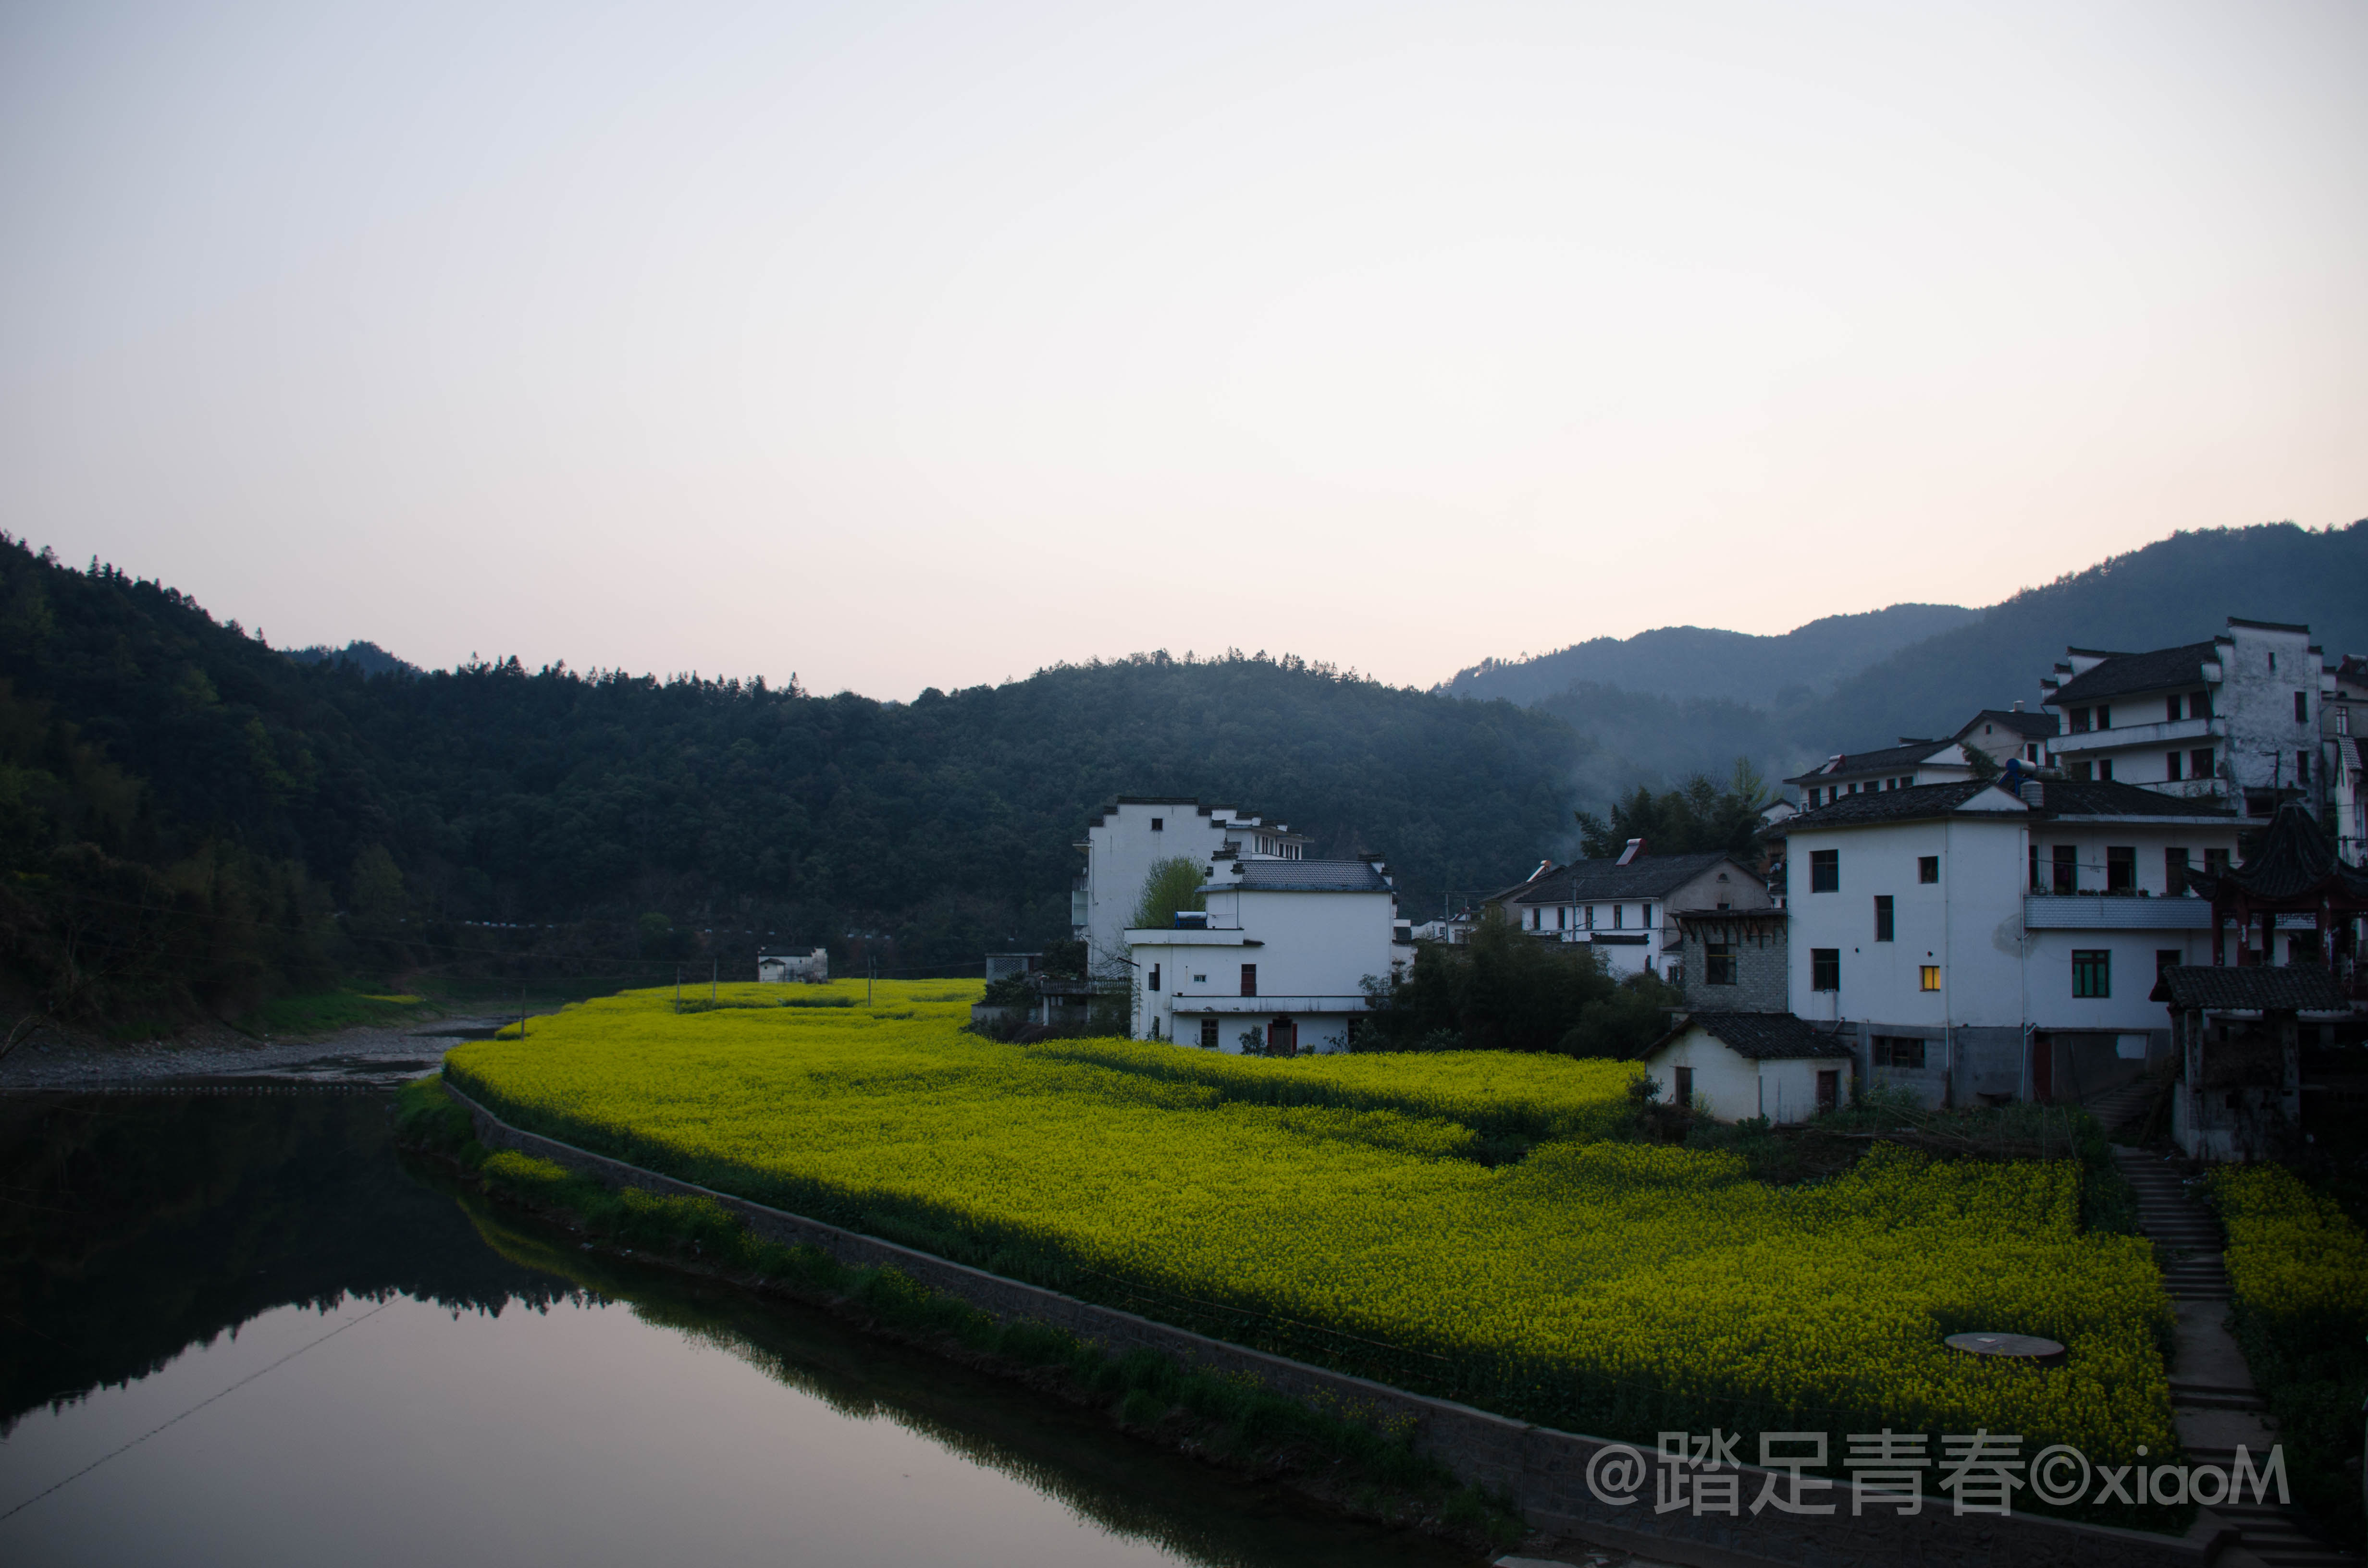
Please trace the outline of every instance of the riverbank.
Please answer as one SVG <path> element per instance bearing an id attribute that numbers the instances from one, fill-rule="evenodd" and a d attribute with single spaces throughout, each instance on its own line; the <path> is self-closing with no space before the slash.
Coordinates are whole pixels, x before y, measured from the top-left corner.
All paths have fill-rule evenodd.
<path id="1" fill-rule="evenodd" d="M 126 1085 L 154 1085 L 193 1080 L 358 1085 L 393 1087 L 435 1070 L 443 1051 L 461 1040 L 482 1037 L 516 1019 L 516 1015 L 472 1015 L 421 1021 L 364 1025 L 324 1034 L 278 1038 L 250 1035 L 219 1023 L 199 1025 L 162 1040 L 125 1043 L 45 1030 L 0 1060 L 0 1090 L 87 1090 Z"/>
<path id="2" fill-rule="evenodd" d="M 1492 1556 L 1518 1543 L 1545 1546 L 1504 1506 L 1414 1451 L 1408 1434 L 1283 1396 L 1249 1380 L 1215 1374 L 1144 1349 L 1115 1355 L 1064 1332 L 1032 1323 L 1005 1323 L 890 1268 L 846 1267 L 817 1248 L 765 1243 L 710 1199 L 618 1190 L 541 1160 L 485 1149 L 467 1111 L 433 1080 L 421 1080 L 400 1096 L 399 1136 L 417 1153 L 437 1158 L 487 1196 L 584 1237 L 581 1245 L 824 1310 L 866 1331 L 1028 1386 L 1070 1404 L 1100 1411 L 1114 1426 L 1240 1477 L 1276 1483 L 1348 1517 L 1429 1534 Z"/>

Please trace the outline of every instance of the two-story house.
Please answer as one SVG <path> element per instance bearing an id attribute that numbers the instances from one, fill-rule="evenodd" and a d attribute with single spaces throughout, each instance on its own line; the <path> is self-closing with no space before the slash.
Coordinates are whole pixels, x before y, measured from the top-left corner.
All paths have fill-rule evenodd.
<path id="1" fill-rule="evenodd" d="M 1085 836 L 1075 844 L 1085 858 L 1072 889 L 1072 936 L 1087 943 L 1089 965 L 1098 975 L 1121 972 L 1125 956 L 1124 933 L 1155 862 L 1181 857 L 1205 867 L 1217 858 L 1295 861 L 1304 858 L 1307 836 L 1225 805 L 1206 805 L 1193 798 L 1120 797 L 1090 817 Z"/>
<path id="2" fill-rule="evenodd" d="M 1549 869 L 1498 897 L 1522 930 L 1564 942 L 1590 944 L 1616 976 L 1647 971 L 1665 976 L 1680 962 L 1682 936 L 1675 915 L 1681 910 L 1765 910 L 1773 903 L 1765 884 L 1736 858 L 1718 852 L 1669 856 L 1647 855 L 1641 841 L 1632 841 L 1621 857 L 1580 860 Z"/>
<path id="3" fill-rule="evenodd" d="M 2217 804 L 2265 818 L 2283 798 L 2317 799 L 2313 769 L 2322 767 L 2319 706 L 2336 684 L 2306 627 L 2230 618 L 2226 631 L 2211 641 L 2134 654 L 2073 648 L 2043 681 L 2044 704 L 2062 715 L 2065 726 L 2053 744 L 2058 764 L 2073 781 L 2119 782 Z"/>
<path id="4" fill-rule="evenodd" d="M 1397 918 L 1395 885 L 1382 860 L 1217 859 L 1202 892 L 1206 912 L 1177 914 L 1170 926 L 1129 929 L 1124 934 L 1134 983 L 1133 1035 L 1236 1053 L 1290 1054 L 1346 1050 L 1366 1008 L 1365 979 L 1384 977 L 1412 955 L 1408 927 Z"/>
<path id="5" fill-rule="evenodd" d="M 1967 781 L 1844 796 L 1787 822 L 1790 1010 L 1813 1022 L 1837 1024 L 1855 1046 L 1862 1076 L 1908 1086 L 1933 1103 L 1976 1104 L 1978 1097 L 2080 1097 L 2131 1076 L 2169 1048 L 2169 1013 L 2148 996 L 2160 966 L 2210 961 L 2211 906 L 2187 888 L 2188 872 L 2225 869 L 2236 846 L 2237 818 L 2206 800 L 2192 801 L 2121 783 Z"/>

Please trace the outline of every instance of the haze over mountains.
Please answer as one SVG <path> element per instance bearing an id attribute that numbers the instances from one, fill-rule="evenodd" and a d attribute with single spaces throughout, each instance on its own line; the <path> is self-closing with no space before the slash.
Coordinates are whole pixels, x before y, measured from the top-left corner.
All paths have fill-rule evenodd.
<path id="1" fill-rule="evenodd" d="M 1684 627 L 1656 630 L 1623 640 L 1596 639 L 1531 659 L 1483 661 L 1436 688 L 1475 699 L 1500 698 L 1559 716 L 1591 742 L 1578 792 L 1595 798 L 1700 771 L 1724 774 L 1742 756 L 1777 778 L 1839 751 L 1890 745 L 1901 736 L 1946 736 L 1984 706 L 2038 705 L 2038 682 L 2069 644 L 2129 652 L 2210 638 L 2229 617 L 2307 623 L 2329 654 L 2368 651 L 2368 521 L 2315 532 L 2286 524 L 2180 533 L 1978 609 L 1910 603 L 1861 615 L 1825 618 L 1777 637 Z"/>

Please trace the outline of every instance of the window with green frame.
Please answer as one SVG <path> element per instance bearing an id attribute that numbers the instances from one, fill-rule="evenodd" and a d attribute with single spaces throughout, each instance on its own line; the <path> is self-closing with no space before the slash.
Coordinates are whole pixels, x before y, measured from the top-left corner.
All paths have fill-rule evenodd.
<path id="1" fill-rule="evenodd" d="M 2075 998 L 2109 998 L 2111 994 L 2111 951 L 2107 949 L 2075 949 L 2072 954 L 2072 993 Z"/>

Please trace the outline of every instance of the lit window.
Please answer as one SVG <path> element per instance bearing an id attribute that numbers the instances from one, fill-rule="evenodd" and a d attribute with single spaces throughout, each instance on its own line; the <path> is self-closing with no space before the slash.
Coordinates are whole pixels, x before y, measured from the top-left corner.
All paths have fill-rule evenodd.
<path id="1" fill-rule="evenodd" d="M 1941 990 L 1941 970 L 1939 965 L 1919 965 L 1919 989 L 1924 992 L 1937 992 Z"/>

